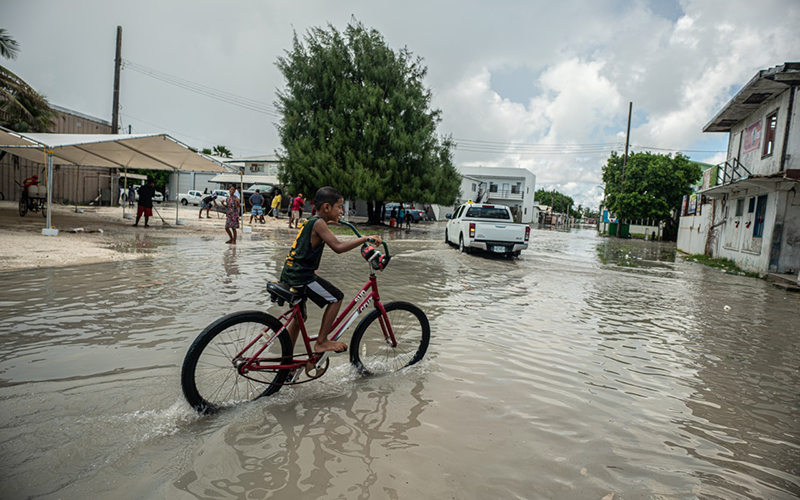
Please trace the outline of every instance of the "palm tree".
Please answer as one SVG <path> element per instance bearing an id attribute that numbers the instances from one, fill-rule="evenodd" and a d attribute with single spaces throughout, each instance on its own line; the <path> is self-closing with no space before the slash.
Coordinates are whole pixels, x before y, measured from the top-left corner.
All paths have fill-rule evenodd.
<path id="1" fill-rule="evenodd" d="M 18 76 L 0 64 L 0 121 L 6 126 L 16 131 L 25 132 L 46 132 L 50 130 L 54 120 L 58 115 L 49 105 L 45 97 L 39 93 Z M 9 35 L 5 29 L 0 29 L 0 55 L 7 59 L 15 59 L 20 51 L 19 44 Z"/>
<path id="2" fill-rule="evenodd" d="M 226 158 L 230 158 L 232 157 L 232 153 L 228 148 L 223 145 L 218 145 L 213 148 L 213 154 L 217 156 Z"/>

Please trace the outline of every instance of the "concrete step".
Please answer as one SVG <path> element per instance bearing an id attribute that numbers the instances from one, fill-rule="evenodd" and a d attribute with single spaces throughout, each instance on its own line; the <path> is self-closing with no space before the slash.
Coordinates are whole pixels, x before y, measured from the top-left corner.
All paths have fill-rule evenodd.
<path id="1" fill-rule="evenodd" d="M 800 284 L 797 280 L 797 275 L 791 274 L 787 274 L 769 273 L 767 277 L 768 281 L 772 282 L 773 286 L 791 292 L 800 293 Z"/>

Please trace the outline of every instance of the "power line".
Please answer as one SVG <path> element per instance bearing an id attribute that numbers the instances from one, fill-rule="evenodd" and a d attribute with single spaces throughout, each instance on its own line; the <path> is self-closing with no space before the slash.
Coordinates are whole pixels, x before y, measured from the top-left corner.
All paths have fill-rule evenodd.
<path id="1" fill-rule="evenodd" d="M 649 146 L 635 145 L 630 146 L 648 150 L 650 150 L 684 152 L 709 153 L 726 152 L 726 150 L 697 150 L 693 149 L 673 148 L 662 148 Z"/>
<path id="2" fill-rule="evenodd" d="M 453 141 L 468 143 L 476 143 L 500 145 L 517 146 L 551 147 L 593 146 L 616 146 L 621 144 L 620 142 L 598 143 L 563 143 L 559 144 L 555 143 L 548 144 L 534 143 L 506 142 L 494 141 L 476 140 L 472 139 L 454 138 Z"/>
<path id="3" fill-rule="evenodd" d="M 260 113 L 276 117 L 281 117 L 277 110 L 270 104 L 234 94 L 197 83 L 139 64 L 129 60 L 123 60 L 124 64 L 123 69 L 129 69 L 152 78 L 201 95 L 246 109 Z"/>

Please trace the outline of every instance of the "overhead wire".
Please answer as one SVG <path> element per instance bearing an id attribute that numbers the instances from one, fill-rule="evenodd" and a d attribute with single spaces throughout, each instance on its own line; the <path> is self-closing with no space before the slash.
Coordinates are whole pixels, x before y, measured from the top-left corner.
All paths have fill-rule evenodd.
<path id="1" fill-rule="evenodd" d="M 134 62 L 123 58 L 123 69 L 128 69 L 152 78 L 201 95 L 246 109 L 275 117 L 282 117 L 275 107 L 267 103 L 238 95 L 194 82 Z"/>

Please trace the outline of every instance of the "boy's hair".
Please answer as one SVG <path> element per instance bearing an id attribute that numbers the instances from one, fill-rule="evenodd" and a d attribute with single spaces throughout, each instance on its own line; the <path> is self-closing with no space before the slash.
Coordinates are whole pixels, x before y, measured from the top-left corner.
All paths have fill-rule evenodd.
<path id="1" fill-rule="evenodd" d="M 343 198 L 342 194 L 336 189 L 330 186 L 326 186 L 319 189 L 316 193 L 314 201 L 314 204 L 317 210 L 320 210 L 323 204 L 328 203 L 334 206 L 338 200 Z"/>

